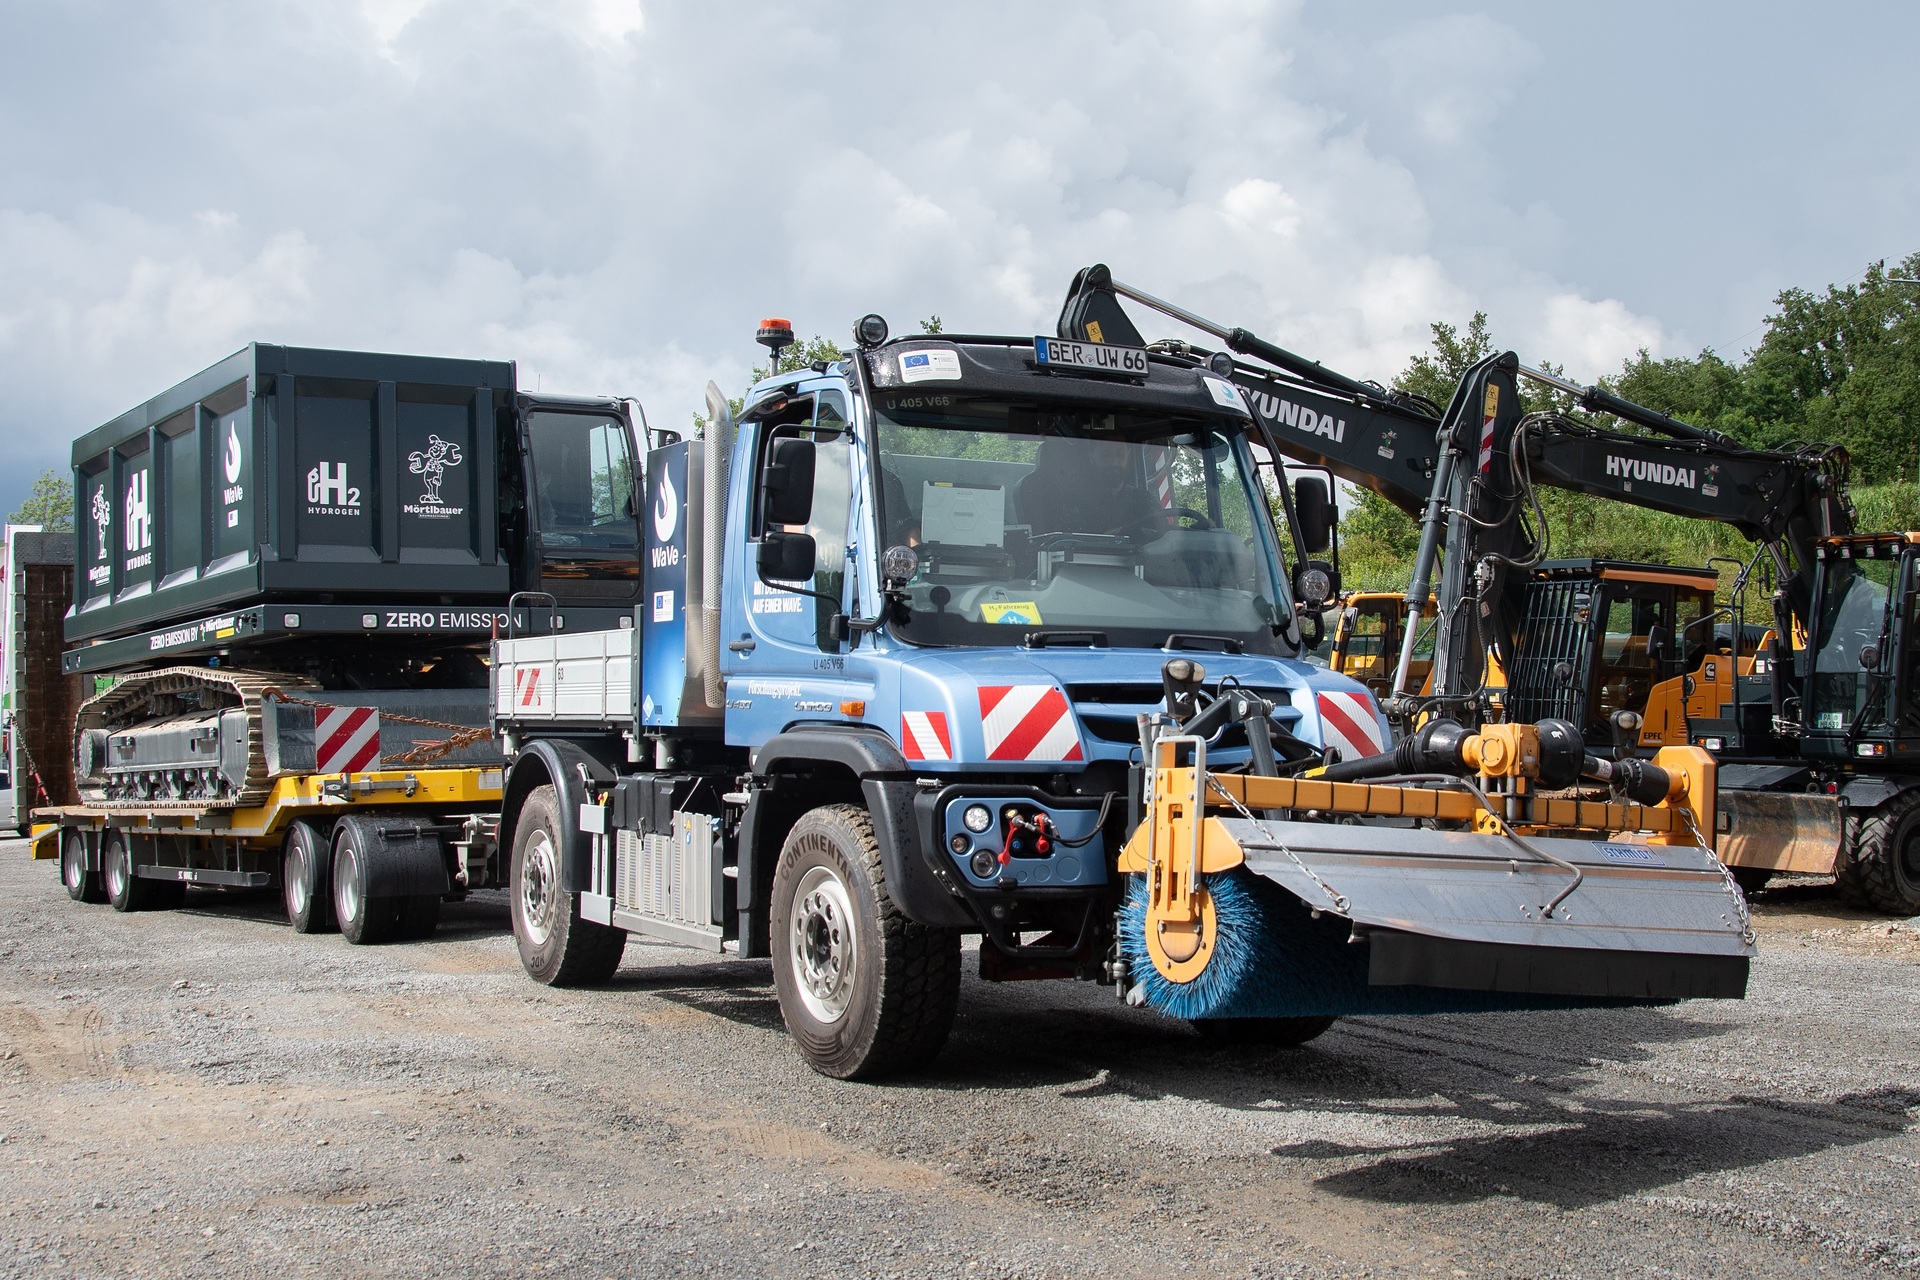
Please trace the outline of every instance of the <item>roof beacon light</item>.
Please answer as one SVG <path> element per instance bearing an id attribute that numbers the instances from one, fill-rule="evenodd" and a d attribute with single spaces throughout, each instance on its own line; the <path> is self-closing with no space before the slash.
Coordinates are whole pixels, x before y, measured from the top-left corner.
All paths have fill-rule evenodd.
<path id="1" fill-rule="evenodd" d="M 769 348 L 773 355 L 774 362 L 777 368 L 780 352 L 785 348 L 792 345 L 795 340 L 791 323 L 786 318 L 762 318 L 756 336 L 756 341 Z"/>
<path id="2" fill-rule="evenodd" d="M 876 313 L 869 313 L 859 318 L 854 327 L 854 335 L 856 343 L 863 348 L 877 346 L 885 342 L 889 333 L 888 325 L 884 318 Z"/>

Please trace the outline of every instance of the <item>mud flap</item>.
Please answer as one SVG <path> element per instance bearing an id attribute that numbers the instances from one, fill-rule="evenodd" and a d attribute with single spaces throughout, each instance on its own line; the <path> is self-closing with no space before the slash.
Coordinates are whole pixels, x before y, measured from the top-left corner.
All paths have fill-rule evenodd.
<path id="1" fill-rule="evenodd" d="M 1716 838 L 1717 849 L 1727 865 L 1781 872 L 1827 875 L 1835 872 L 1842 838 L 1843 806 L 1831 796 L 1799 792 L 1742 791 L 1722 788 L 1718 800 L 1723 830 Z"/>
<path id="2" fill-rule="evenodd" d="M 1351 959 L 1337 962 L 1343 970 L 1359 963 L 1357 942 L 1366 942 L 1366 999 L 1350 989 L 1343 1012 L 1417 1012 L 1426 1007 L 1416 989 L 1434 991 L 1433 1009 L 1663 1001 L 1693 997 L 1741 997 L 1754 947 L 1742 897 L 1706 849 L 1593 840 L 1532 838 L 1528 842 L 1579 867 L 1584 879 L 1549 915 L 1545 909 L 1573 881 L 1566 869 L 1540 860 L 1504 836 L 1373 826 L 1253 822 L 1238 818 L 1221 820 L 1245 853 L 1247 869 L 1280 887 L 1316 916 L 1313 936 L 1326 940 L 1332 920 Z M 1469 991 L 1487 998 L 1461 1002 Z"/>

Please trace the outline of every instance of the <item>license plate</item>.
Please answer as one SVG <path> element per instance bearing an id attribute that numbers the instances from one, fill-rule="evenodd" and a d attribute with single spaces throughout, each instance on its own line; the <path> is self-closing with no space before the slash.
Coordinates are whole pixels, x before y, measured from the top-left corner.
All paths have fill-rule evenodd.
<path id="1" fill-rule="evenodd" d="M 1050 338 L 1037 336 L 1035 340 L 1036 362 L 1043 366 L 1076 369 L 1144 377 L 1148 375 L 1148 355 L 1144 348 Z"/>

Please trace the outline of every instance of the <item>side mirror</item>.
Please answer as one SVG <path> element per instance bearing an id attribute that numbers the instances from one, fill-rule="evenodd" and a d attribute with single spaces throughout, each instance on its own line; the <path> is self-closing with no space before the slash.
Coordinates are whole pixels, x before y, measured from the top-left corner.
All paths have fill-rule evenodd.
<path id="1" fill-rule="evenodd" d="M 760 544 L 758 555 L 758 572 L 762 579 L 780 582 L 804 583 L 812 578 L 815 566 L 816 552 L 815 539 L 809 534 L 773 531 L 766 534 Z"/>
<path id="2" fill-rule="evenodd" d="M 1326 483 L 1318 477 L 1301 477 L 1294 482 L 1294 508 L 1300 527 L 1299 532 L 1308 551 L 1314 553 L 1326 551 L 1330 546 L 1334 512 Z"/>
<path id="3" fill-rule="evenodd" d="M 1858 659 L 1862 668 L 1868 671 L 1875 671 L 1880 666 L 1880 654 L 1878 646 L 1869 644 L 1862 647 L 1859 652 Z"/>
<path id="4" fill-rule="evenodd" d="M 815 470 L 815 447 L 812 441 L 783 436 L 771 442 L 761 476 L 763 528 L 779 525 L 806 524 L 810 518 L 813 501 Z"/>

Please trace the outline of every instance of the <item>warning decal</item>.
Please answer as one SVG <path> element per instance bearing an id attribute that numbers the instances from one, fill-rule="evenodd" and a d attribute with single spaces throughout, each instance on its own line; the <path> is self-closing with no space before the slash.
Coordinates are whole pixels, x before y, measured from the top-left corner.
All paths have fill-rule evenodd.
<path id="1" fill-rule="evenodd" d="M 948 761 L 952 759 L 952 741 L 947 716 L 942 712 L 909 711 L 902 713 L 901 746 L 906 759 L 912 761 Z"/>
<path id="2" fill-rule="evenodd" d="M 983 686 L 978 689 L 987 759 L 997 761 L 1079 761 L 1084 759 L 1073 715 L 1062 691 L 1050 684 Z"/>
<path id="3" fill-rule="evenodd" d="M 1372 701 L 1364 694 L 1340 692 L 1320 692 L 1317 699 L 1323 732 L 1323 745 L 1337 749 L 1342 760 L 1351 760 L 1381 753 L 1383 746 L 1379 727 Z"/>
<path id="4" fill-rule="evenodd" d="M 317 771 L 321 773 L 360 772 L 373 768 L 379 760 L 379 721 L 376 709 L 365 707 L 329 707 L 315 710 L 314 739 Z"/>

